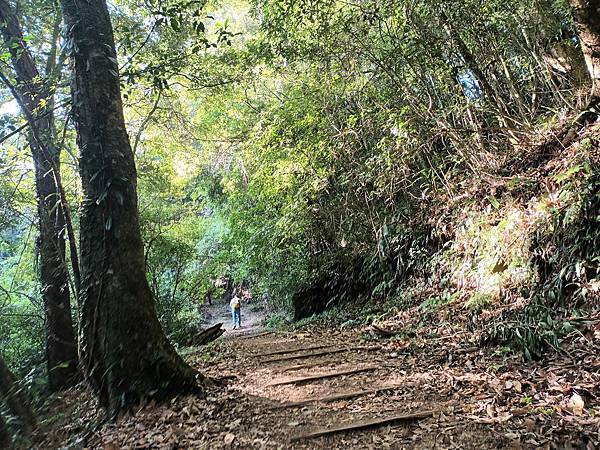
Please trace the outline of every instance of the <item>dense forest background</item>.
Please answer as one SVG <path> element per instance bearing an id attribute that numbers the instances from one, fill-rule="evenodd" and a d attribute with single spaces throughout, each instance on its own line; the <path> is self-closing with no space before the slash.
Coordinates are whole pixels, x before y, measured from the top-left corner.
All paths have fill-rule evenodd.
<path id="1" fill-rule="evenodd" d="M 593 127 L 596 103 L 582 36 L 580 2 L 563 0 L 357 1 L 302 0 L 146 1 L 115 0 L 108 5 L 116 42 L 115 74 L 119 76 L 125 123 L 137 169 L 139 222 L 145 255 L 143 261 L 160 325 L 176 348 L 182 348 L 192 330 L 202 326 L 202 304 L 227 295 L 232 286 L 243 285 L 270 310 L 266 325 L 275 326 L 334 308 L 336 318 L 353 327 L 417 311 L 419 324 L 441 322 L 483 331 L 481 343 L 504 345 L 531 360 L 560 347 L 560 339 L 576 327 L 578 318 L 597 309 L 599 296 L 599 138 Z M 43 299 L 44 239 L 38 238 L 46 225 L 54 229 L 55 270 L 64 275 L 62 309 L 75 337 L 81 313 L 77 249 L 85 196 L 77 144 L 70 58 L 79 44 L 70 37 L 59 3 L 51 0 L 0 0 L 4 45 L 0 57 L 0 355 L 35 398 L 43 398 L 53 366 L 48 364 L 48 306 Z M 56 153 L 46 171 L 60 169 L 61 192 L 53 188 L 47 193 L 49 222 L 35 199 L 42 170 L 30 157 L 40 154 L 15 87 L 23 83 L 12 62 L 26 47 L 38 72 L 30 79 L 46 93 L 31 110 L 48 118 Z M 17 49 L 6 20 L 9 9 L 19 21 L 25 45 Z M 66 371 L 73 360 L 68 354 L 56 356 Z"/>

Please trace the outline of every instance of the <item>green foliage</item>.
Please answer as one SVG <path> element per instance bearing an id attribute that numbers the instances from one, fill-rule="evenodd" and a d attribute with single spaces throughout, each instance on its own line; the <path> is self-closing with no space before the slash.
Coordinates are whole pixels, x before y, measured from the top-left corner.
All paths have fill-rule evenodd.
<path id="1" fill-rule="evenodd" d="M 553 306 L 592 303 L 598 272 L 598 169 L 591 158 L 579 160 L 546 180 L 558 191 L 558 201 L 547 201 L 550 220 L 539 224 L 531 246 L 533 262 L 522 252 L 506 252 L 511 221 L 503 216 L 513 199 L 541 189 L 535 173 L 518 173 L 524 144 L 537 141 L 536 130 L 548 127 L 572 107 L 573 97 L 583 83 L 581 53 L 573 44 L 574 32 L 568 2 L 563 0 L 405 1 L 264 0 L 211 2 L 117 0 L 111 7 L 118 49 L 125 109 L 137 163 L 140 218 L 146 253 L 146 267 L 160 320 L 172 339 L 179 340 L 202 320 L 200 307 L 208 297 L 219 298 L 225 290 L 217 281 L 246 282 L 255 296 L 268 299 L 276 311 L 266 325 L 274 327 L 286 325 L 293 294 L 303 287 L 320 284 L 327 307 L 369 300 L 404 309 L 421 299 L 422 321 L 429 320 L 440 310 L 464 300 L 471 316 L 493 307 L 512 272 L 522 271 L 528 282 L 509 289 L 526 291 L 530 304 L 521 317 L 509 317 L 492 330 L 489 338 L 511 343 L 533 358 L 545 347 L 554 347 L 566 331 Z M 43 325 L 35 262 L 34 191 L 23 137 L 16 136 L 0 149 L 0 348 L 12 365 L 39 362 L 43 352 Z M 56 4 L 35 0 L 19 4 L 36 62 L 43 62 L 54 39 L 59 48 L 70 46 L 55 35 Z M 56 128 L 63 131 L 63 175 L 74 214 L 81 199 L 73 127 L 59 107 Z M 355 326 L 371 322 L 386 312 L 369 315 L 337 306 L 323 320 Z M 496 291 L 458 286 L 453 276 L 462 262 L 467 277 L 487 279 Z M 47 80 L 60 101 L 67 94 L 62 65 Z M 19 126 L 19 118 L 3 112 L 0 105 L 0 128 L 3 134 Z M 581 153 L 591 152 L 598 144 L 593 137 L 580 144 Z M 460 227 L 471 240 L 460 251 L 457 236 Z M 10 98 L 7 91 L 0 91 L 0 102 Z M 411 285 L 426 293 L 412 296 Z M 540 283 L 531 281 L 534 267 Z"/>
<path id="2" fill-rule="evenodd" d="M 444 292 L 440 294 L 442 295 L 430 297 L 421 303 L 420 307 L 424 312 L 425 314 L 436 311 L 438 309 L 454 301 L 456 295 L 452 295 L 448 292 Z"/>
<path id="3" fill-rule="evenodd" d="M 534 261 L 537 266 L 541 283 L 540 294 L 552 303 L 564 304 L 568 302 L 574 305 L 584 305 L 588 298 L 593 298 L 595 294 L 590 284 L 598 281 L 600 274 L 600 257 L 597 250 L 600 243 L 600 168 L 597 161 L 585 160 L 579 165 L 575 165 L 554 177 L 560 188 L 558 196 L 560 202 L 552 210 L 552 219 L 539 229 L 534 244 Z"/>
<path id="4" fill-rule="evenodd" d="M 17 370 L 43 361 L 44 335 L 43 307 L 38 292 L 36 252 L 35 248 L 36 230 L 30 206 L 34 203 L 32 196 L 32 180 L 27 176 L 27 172 L 23 173 L 17 163 L 24 155 L 10 144 L 0 150 L 0 169 L 3 175 L 0 179 L 0 351 L 11 368 Z"/>
<path id="5" fill-rule="evenodd" d="M 542 302 L 537 301 L 530 305 L 523 311 L 514 317 L 502 316 L 484 337 L 483 343 L 508 343 L 513 349 L 523 353 L 527 360 L 538 359 L 547 349 L 558 350 L 561 337 L 573 329 L 569 322 L 555 319 L 558 311 L 549 308 Z"/>
<path id="6" fill-rule="evenodd" d="M 474 312 L 480 311 L 489 305 L 493 303 L 493 298 L 490 294 L 480 293 L 475 293 L 466 303 L 465 301 L 465 306 L 469 309 Z"/>
<path id="7" fill-rule="evenodd" d="M 600 242 L 600 196 L 599 168 L 596 161 L 589 160 L 584 152 L 579 159 L 583 161 L 552 177 L 559 187 L 558 202 L 550 207 L 551 219 L 541 223 L 532 242 L 533 262 L 537 268 L 539 280 L 531 293 L 531 301 L 519 314 L 502 315 L 484 337 L 484 341 L 509 343 L 515 350 L 522 351 L 527 359 L 537 358 L 547 349 L 559 350 L 560 339 L 575 329 L 570 317 L 577 308 L 589 308 L 596 300 L 598 295 L 594 287 L 598 283 L 600 262 L 597 249 Z"/>
<path id="8" fill-rule="evenodd" d="M 495 2 L 443 5 L 433 2 L 401 8 L 397 3 L 368 2 L 355 5 L 339 5 L 333 2 L 256 1 L 266 42 L 277 57 L 268 62 L 284 73 L 278 84 L 276 98 L 251 112 L 255 123 L 247 131 L 249 138 L 241 148 L 233 167 L 223 175 L 224 209 L 229 231 L 223 246 L 233 264 L 234 278 L 249 279 L 283 301 L 299 286 L 322 278 L 322 274 L 333 274 L 332 302 L 355 298 L 355 279 L 370 294 L 386 299 L 410 275 L 429 273 L 428 259 L 444 242 L 434 229 L 423 225 L 428 220 L 420 215 L 440 191 L 450 189 L 448 179 L 485 171 L 486 145 L 493 145 L 495 153 L 508 151 L 510 145 L 496 134 L 491 142 L 475 143 L 474 134 L 463 130 L 501 126 L 501 118 L 487 111 L 487 100 L 503 104 L 519 117 L 540 114 L 538 108 L 560 98 L 532 99 L 531 86 L 551 83 L 534 66 L 540 65 L 522 40 L 521 23 L 532 23 L 532 36 L 541 41 L 552 39 L 561 26 L 566 8 L 550 7 L 547 17 L 537 16 L 526 2 L 499 3 Z M 442 10 L 462 36 L 480 66 L 484 65 L 490 78 L 505 79 L 478 100 L 465 90 L 461 80 L 477 69 L 467 54 L 448 53 Z M 259 65 L 254 68 L 259 80 L 263 76 L 274 77 L 269 69 Z M 489 48 L 497 48 L 497 60 L 488 52 Z M 501 207 L 496 197 L 490 197 L 495 208 Z M 457 62 L 462 59 L 470 72 Z"/>
<path id="9" fill-rule="evenodd" d="M 270 329 L 280 329 L 290 324 L 289 319 L 283 315 L 279 314 L 273 314 L 266 318 L 262 324 L 265 328 Z"/>
<path id="10" fill-rule="evenodd" d="M 38 294 L 37 271 L 35 265 L 33 237 L 30 228 L 24 228 L 22 238 L 14 238 L 11 243 L 5 242 L 1 247 L 0 254 L 0 351 L 9 365 L 17 370 L 43 361 L 44 330 L 43 306 Z M 18 228 L 10 230 L 13 236 L 18 236 Z"/>

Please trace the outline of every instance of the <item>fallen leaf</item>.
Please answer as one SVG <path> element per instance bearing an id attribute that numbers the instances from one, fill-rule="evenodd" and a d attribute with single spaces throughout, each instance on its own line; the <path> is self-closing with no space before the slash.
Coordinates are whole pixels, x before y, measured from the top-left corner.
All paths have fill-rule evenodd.
<path id="1" fill-rule="evenodd" d="M 234 430 L 240 426 L 242 420 L 240 419 L 236 419 L 236 420 L 230 423 L 225 427 L 230 430 Z"/>
<path id="2" fill-rule="evenodd" d="M 530 411 L 530 409 L 526 407 L 522 408 L 516 408 L 511 411 L 511 414 L 514 416 L 522 416 L 527 415 Z"/>
<path id="3" fill-rule="evenodd" d="M 224 441 L 225 445 L 231 445 L 234 440 L 236 436 L 232 433 L 227 433 L 225 436 Z"/>

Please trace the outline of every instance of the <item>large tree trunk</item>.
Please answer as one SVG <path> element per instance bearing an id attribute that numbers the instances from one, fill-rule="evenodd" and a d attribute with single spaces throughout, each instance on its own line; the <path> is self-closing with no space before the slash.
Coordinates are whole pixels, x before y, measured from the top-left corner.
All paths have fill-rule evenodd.
<path id="1" fill-rule="evenodd" d="M 65 262 L 65 241 L 63 237 L 65 222 L 63 211 L 64 205 L 58 206 L 63 199 L 59 190 L 60 148 L 55 144 L 54 133 L 53 97 L 44 83 L 23 38 L 21 28 L 16 15 L 7 0 L 0 0 L 0 29 L 5 45 L 10 52 L 17 80 L 15 93 L 30 123 L 30 135 L 29 142 L 35 170 L 35 180 L 40 233 L 39 240 L 40 278 L 44 303 L 46 323 L 46 348 L 50 390 L 54 391 L 72 386 L 77 379 L 77 349 L 71 314 L 70 297 L 67 268 Z"/>
<path id="2" fill-rule="evenodd" d="M 592 83 L 592 97 L 598 98 L 600 95 L 600 0 L 569 0 L 573 10 L 573 14 L 585 60 Z"/>
<path id="3" fill-rule="evenodd" d="M 81 263 L 81 359 L 86 377 L 98 396 L 101 404 L 114 413 L 151 396 L 161 398 L 177 393 L 198 389 L 197 373 L 182 360 L 167 339 L 157 319 L 154 301 L 145 275 L 143 246 L 139 227 L 136 172 L 133 155 L 124 122 L 114 41 L 109 14 L 104 0 L 60 0 L 73 50 L 70 56 L 74 73 L 72 89 L 74 113 L 80 151 L 80 168 L 84 197 L 81 214 L 80 241 Z"/>
<path id="4" fill-rule="evenodd" d="M 32 411 L 27 397 L 19 389 L 16 379 L 0 355 L 0 398 L 7 406 L 10 412 L 16 416 L 19 421 L 20 428 L 24 435 L 30 435 L 36 426 L 36 422 L 35 417 Z"/>

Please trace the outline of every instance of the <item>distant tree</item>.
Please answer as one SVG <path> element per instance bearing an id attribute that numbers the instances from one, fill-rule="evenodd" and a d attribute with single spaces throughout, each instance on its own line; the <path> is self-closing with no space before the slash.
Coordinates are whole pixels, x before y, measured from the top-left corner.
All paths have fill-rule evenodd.
<path id="1" fill-rule="evenodd" d="M 4 75 L 3 80 L 13 91 L 29 123 L 29 145 L 33 159 L 39 221 L 39 252 L 41 289 L 44 302 L 46 329 L 46 351 L 50 389 L 54 391 L 72 386 L 78 377 L 76 340 L 72 322 L 67 268 L 65 262 L 65 201 L 60 189 L 60 147 L 56 142 L 54 126 L 54 97 L 46 79 L 40 73 L 24 38 L 16 12 L 7 0 L 0 0 L 0 30 L 5 48 L 9 51 L 16 79 L 14 86 Z M 46 70 L 47 76 L 54 72 L 57 62 L 57 42 L 59 35 L 60 16 L 59 11 Z"/>
<path id="2" fill-rule="evenodd" d="M 586 64 L 592 83 L 592 96 L 597 99 L 600 95 L 600 0 L 569 0 L 573 10 L 573 14 Z"/>
<path id="3" fill-rule="evenodd" d="M 101 404 L 113 414 L 149 397 L 163 398 L 173 394 L 194 390 L 198 387 L 197 373 L 182 360 L 166 337 L 158 321 L 154 301 L 145 274 L 144 251 L 140 232 L 137 197 L 137 176 L 131 144 L 125 128 L 113 31 L 106 3 L 102 0 L 79 1 L 61 0 L 70 43 L 73 74 L 72 95 L 80 158 L 80 171 L 84 196 L 81 212 L 80 233 L 81 273 L 81 361 L 86 377 L 98 396 Z"/>

